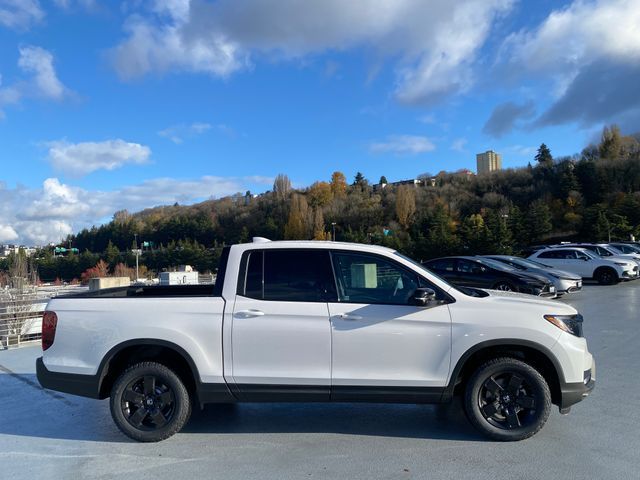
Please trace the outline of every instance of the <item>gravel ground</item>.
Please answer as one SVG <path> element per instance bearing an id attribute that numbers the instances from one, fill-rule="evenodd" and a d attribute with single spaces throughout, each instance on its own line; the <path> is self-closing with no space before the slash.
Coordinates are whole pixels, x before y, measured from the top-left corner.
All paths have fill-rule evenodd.
<path id="1" fill-rule="evenodd" d="M 555 408 L 544 430 L 527 441 L 506 444 L 487 441 L 471 427 L 457 403 L 448 406 L 340 404 L 248 404 L 232 406 L 210 406 L 194 415 L 184 431 L 159 444 L 138 444 L 121 435 L 110 419 L 108 403 L 41 390 L 35 376 L 35 360 L 41 353 L 38 346 L 0 352 L 0 478 L 17 479 L 105 478 L 124 477 L 167 479 L 339 478 L 362 479 L 382 478 L 529 479 L 637 478 L 640 467 L 640 384 L 636 381 L 640 366 L 640 280 L 611 287 L 590 286 L 565 300 L 585 315 L 585 334 L 598 365 L 596 388 L 592 396 L 574 407 L 570 415 L 562 417 Z"/>

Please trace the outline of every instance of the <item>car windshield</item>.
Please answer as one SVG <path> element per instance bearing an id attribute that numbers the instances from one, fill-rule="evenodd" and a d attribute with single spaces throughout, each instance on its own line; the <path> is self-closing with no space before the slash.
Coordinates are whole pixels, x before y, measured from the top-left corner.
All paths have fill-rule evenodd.
<path id="1" fill-rule="evenodd" d="M 425 266 L 409 257 L 406 256 L 396 251 L 395 250 L 394 254 L 403 259 L 418 267 L 423 270 L 427 272 L 431 275 L 435 277 L 439 280 L 447 284 L 447 286 L 451 284 L 445 279 L 438 275 L 433 271 L 429 269 Z"/>
<path id="2" fill-rule="evenodd" d="M 615 255 L 620 255 L 624 254 L 624 252 L 616 247 L 610 245 L 606 247 L 607 250 Z"/>
<path id="3" fill-rule="evenodd" d="M 585 249 L 581 249 L 577 252 L 587 255 L 589 258 L 594 259 L 599 259 L 600 257 L 596 254 L 589 250 Z"/>
<path id="4" fill-rule="evenodd" d="M 473 260 L 475 260 L 484 265 L 493 268 L 497 270 L 508 271 L 515 271 L 518 269 L 502 262 L 487 258 L 478 258 Z"/>
<path id="5" fill-rule="evenodd" d="M 509 262 L 520 266 L 524 268 L 553 268 L 539 262 L 521 258 L 513 258 L 513 257 L 508 259 Z"/>
<path id="6" fill-rule="evenodd" d="M 615 248 L 618 248 L 626 252 L 627 253 L 640 253 L 640 248 L 634 245 L 620 245 Z"/>

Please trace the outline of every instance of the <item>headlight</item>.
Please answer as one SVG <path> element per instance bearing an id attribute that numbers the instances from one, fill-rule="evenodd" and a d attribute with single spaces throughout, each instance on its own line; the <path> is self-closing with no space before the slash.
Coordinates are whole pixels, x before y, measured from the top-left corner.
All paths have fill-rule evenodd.
<path id="1" fill-rule="evenodd" d="M 582 315 L 578 314 L 574 315 L 557 315 L 549 314 L 544 316 L 545 320 L 546 320 L 562 330 L 578 337 L 583 337 L 583 332 L 582 327 L 583 319 Z"/>

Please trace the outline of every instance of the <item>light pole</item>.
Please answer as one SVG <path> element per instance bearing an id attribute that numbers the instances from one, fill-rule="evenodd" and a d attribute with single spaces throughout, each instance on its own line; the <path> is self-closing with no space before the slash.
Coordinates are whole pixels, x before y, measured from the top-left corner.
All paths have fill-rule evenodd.
<path id="1" fill-rule="evenodd" d="M 134 234 L 135 240 L 135 247 L 134 251 L 136 259 L 136 277 L 135 281 L 138 282 L 139 276 L 139 256 L 141 252 L 138 248 L 137 238 L 137 234 Z"/>
<path id="2" fill-rule="evenodd" d="M 335 243 L 336 239 L 336 235 L 335 231 L 336 227 L 336 222 L 333 222 L 331 223 L 332 227 L 332 234 L 333 240 Z"/>

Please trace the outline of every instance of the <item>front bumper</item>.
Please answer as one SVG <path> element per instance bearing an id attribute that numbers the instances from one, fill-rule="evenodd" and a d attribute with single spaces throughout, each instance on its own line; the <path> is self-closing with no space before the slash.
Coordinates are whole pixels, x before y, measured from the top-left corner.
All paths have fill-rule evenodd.
<path id="1" fill-rule="evenodd" d="M 584 372 L 584 378 L 583 382 L 567 383 L 561 385 L 561 399 L 559 407 L 561 413 L 567 413 L 571 406 L 581 401 L 588 396 L 593 390 L 595 386 L 595 361 L 593 361 L 591 368 Z"/>
<path id="2" fill-rule="evenodd" d="M 556 289 L 558 293 L 571 293 L 576 292 L 581 290 L 583 284 L 582 280 L 574 280 L 570 279 L 560 278 L 556 283 Z"/>

